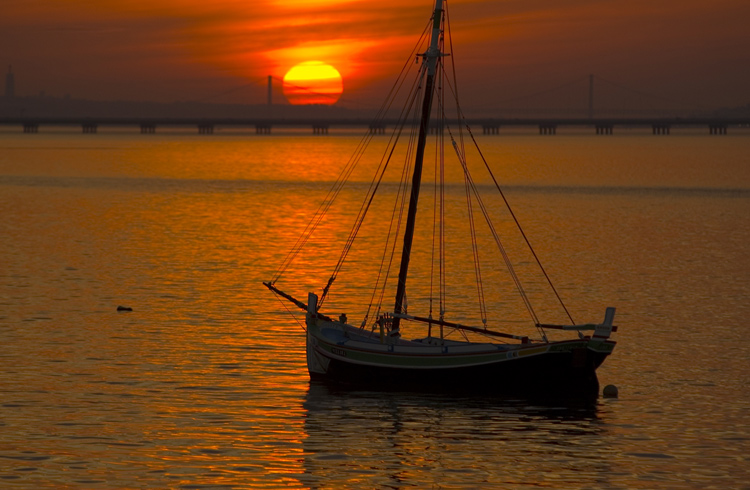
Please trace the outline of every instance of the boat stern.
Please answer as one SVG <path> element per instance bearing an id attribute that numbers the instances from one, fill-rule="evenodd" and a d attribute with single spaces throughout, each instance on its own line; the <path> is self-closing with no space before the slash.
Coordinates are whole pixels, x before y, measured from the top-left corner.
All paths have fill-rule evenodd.
<path id="1" fill-rule="evenodd" d="M 318 375 L 325 375 L 328 371 L 330 360 L 317 352 L 316 347 L 318 342 L 316 335 L 319 331 L 317 307 L 318 297 L 313 293 L 308 293 L 308 299 L 306 321 L 307 332 L 306 339 L 306 354 L 308 370 L 311 377 Z"/>

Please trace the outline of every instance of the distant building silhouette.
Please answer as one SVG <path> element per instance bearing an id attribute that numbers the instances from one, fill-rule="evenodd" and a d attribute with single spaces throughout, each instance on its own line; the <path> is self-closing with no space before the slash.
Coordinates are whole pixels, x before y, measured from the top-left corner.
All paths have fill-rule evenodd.
<path id="1" fill-rule="evenodd" d="M 8 72 L 6 76 L 5 97 L 8 98 L 13 98 L 15 95 L 15 84 L 14 75 L 12 72 L 12 68 L 10 65 Z"/>

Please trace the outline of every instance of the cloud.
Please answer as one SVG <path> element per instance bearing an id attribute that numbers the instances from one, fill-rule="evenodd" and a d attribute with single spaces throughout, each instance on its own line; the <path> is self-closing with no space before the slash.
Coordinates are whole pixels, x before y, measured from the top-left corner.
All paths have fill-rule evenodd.
<path id="1" fill-rule="evenodd" d="M 24 68 L 17 76 L 28 86 L 52 81 L 70 87 L 88 87 L 105 96 L 105 84 L 118 89 L 110 97 L 143 97 L 143 90 L 128 93 L 127 84 L 111 81 L 128 79 L 154 87 L 163 84 L 165 93 L 188 98 L 190 90 L 207 91 L 213 83 L 219 90 L 272 74 L 280 78 L 294 63 L 323 57 L 341 71 L 348 88 L 364 88 L 394 75 L 430 17 L 431 2 L 412 0 L 369 2 L 361 0 L 87 0 L 4 0 L 0 28 L 0 61 Z M 738 86 L 749 83 L 750 75 L 738 73 L 737 65 L 747 66 L 750 40 L 745 24 L 750 15 L 750 3 L 745 0 L 660 0 L 448 0 L 456 58 L 469 81 L 490 97 L 499 84 L 507 89 L 553 79 L 560 81 L 594 72 L 636 84 L 648 79 L 675 80 L 691 69 L 700 72 L 701 86 L 710 86 L 709 77 L 735 76 Z"/>

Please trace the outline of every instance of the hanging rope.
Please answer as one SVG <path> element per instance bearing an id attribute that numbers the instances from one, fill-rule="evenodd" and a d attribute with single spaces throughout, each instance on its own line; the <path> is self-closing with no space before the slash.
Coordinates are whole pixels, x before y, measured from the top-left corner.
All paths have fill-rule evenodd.
<path id="1" fill-rule="evenodd" d="M 399 134 L 403 131 L 407 121 L 411 121 L 410 134 L 405 157 L 405 164 L 402 169 L 399 185 L 390 222 L 388 234 L 370 304 L 365 315 L 363 326 L 366 322 L 373 306 L 377 306 L 378 313 L 381 310 L 391 269 L 396 255 L 397 245 L 396 238 L 391 243 L 390 236 L 398 236 L 401 228 L 402 220 L 406 207 L 407 201 L 409 176 L 411 172 L 411 160 L 414 149 L 416 134 L 418 127 L 417 117 L 418 107 L 417 101 L 422 93 L 422 83 L 427 72 L 421 68 L 421 73 L 413 87 L 408 106 L 402 115 L 399 126 Z M 388 257 L 388 263 L 385 267 L 386 257 Z M 378 295 L 377 301 L 373 298 Z M 390 255 L 387 253 L 390 247 Z M 379 282 L 382 276 L 382 284 Z M 394 231 L 394 222 L 396 225 Z"/>
<path id="2" fill-rule="evenodd" d="M 572 317 L 546 271 L 519 222 L 498 182 L 497 181 L 478 145 L 470 129 L 467 124 L 467 129 L 472 140 L 481 158 L 505 204 L 519 231 L 545 278 L 548 284 L 552 290 L 561 306 L 570 320 L 572 324 L 576 324 Z"/>
<path id="3" fill-rule="evenodd" d="M 462 111 L 459 110 L 460 116 L 459 120 L 463 122 L 462 126 L 466 128 L 467 132 L 473 143 L 485 167 L 504 203 L 519 232 L 536 262 L 558 302 L 572 324 L 576 324 L 554 285 L 531 244 L 499 184 L 480 148 Z M 519 291 L 537 327 L 546 341 L 546 335 L 543 329 L 537 325 L 539 325 L 538 319 L 532 308 L 528 298 L 522 288 Z M 494 227 L 491 231 L 495 237 Z M 458 101 L 456 96 L 456 104 L 459 105 Z M 521 285 L 519 281 L 517 288 Z M 500 239 L 498 235 L 496 241 Z M 456 95 L 454 90 L 453 94 Z"/>
<path id="4" fill-rule="evenodd" d="M 375 133 L 370 131 L 363 136 L 350 159 L 339 174 L 336 180 L 304 229 L 280 265 L 270 282 L 272 284 L 278 281 L 308 242 L 333 204 L 359 162 Z M 379 109 L 373 121 L 373 126 L 381 123 L 392 106 L 398 93 L 407 78 L 407 74 L 410 68 L 410 61 L 423 43 L 432 23 L 428 22 L 414 47 L 410 56 L 404 64 L 398 77 L 392 86 L 385 100 Z"/>
<path id="5" fill-rule="evenodd" d="M 480 316 L 486 329 L 488 318 L 480 256 L 479 235 L 474 213 L 478 211 L 482 214 L 513 282 L 531 318 L 546 342 L 546 335 L 502 241 L 490 218 L 490 214 L 469 171 L 464 140 L 464 129 L 468 133 L 515 224 L 557 299 L 570 320 L 574 322 L 518 221 L 466 122 L 458 101 L 456 68 L 452 62 L 452 77 L 447 73 L 441 57 L 438 61 L 437 94 L 437 132 L 435 156 L 435 194 L 433 198 L 433 230 L 430 278 L 429 317 L 433 319 L 433 301 L 436 288 L 439 301 L 439 317 L 442 322 L 446 309 L 446 297 L 445 156 L 444 151 L 445 135 L 442 130 L 446 128 L 464 175 L 464 187 Z M 417 102 L 422 91 L 425 74 L 425 63 L 420 66 L 418 75 L 409 87 L 406 74 L 411 72 L 409 66 L 423 44 L 432 23 L 428 23 L 375 118 L 375 124 L 382 122 L 400 93 L 408 87 L 407 95 L 398 120 L 360 206 L 341 252 L 317 305 L 322 305 L 343 267 L 369 213 L 396 151 L 396 146 L 402 139 L 405 130 L 411 135 L 407 141 L 406 160 L 398 185 L 375 282 L 362 326 L 366 325 L 373 310 L 381 312 L 392 267 L 397 255 L 397 244 L 408 199 L 409 177 L 415 145 L 418 106 Z M 271 282 L 272 285 L 281 277 L 311 238 L 338 197 L 363 156 L 374 134 L 371 130 L 360 141 L 353 155 L 342 170 L 300 237 L 285 258 Z M 446 110 L 447 95 L 446 86 L 452 92 L 458 123 L 456 136 L 447 123 Z M 447 8 L 445 12 L 449 47 L 453 51 Z M 447 41 L 441 36 L 439 47 L 442 53 Z M 460 333 L 468 340 L 464 331 Z"/>
<path id="6" fill-rule="evenodd" d="M 472 252 L 478 303 L 482 323 L 486 329 L 487 323 L 487 311 L 481 269 L 481 263 L 479 253 L 478 238 L 474 217 L 474 213 L 472 195 L 470 182 L 471 178 L 468 173 L 468 169 L 465 163 L 465 153 L 462 128 L 459 126 L 459 142 L 457 146 L 452 134 L 451 135 L 454 147 L 458 153 L 464 172 L 464 182 L 466 202 L 468 219 L 469 223 Z M 452 37 L 449 16 L 446 9 L 448 40 L 450 52 L 453 53 Z M 452 70 L 452 76 L 453 80 L 452 84 L 448 81 L 449 87 L 454 87 L 457 95 L 457 76 L 455 68 L 455 63 L 450 63 Z M 456 95 L 455 100 L 456 117 L 460 114 L 460 108 L 458 102 L 458 98 Z M 443 77 L 447 78 L 447 74 L 443 70 Z"/>
<path id="7" fill-rule="evenodd" d="M 421 81 L 425 73 L 421 73 L 423 74 L 412 83 L 411 94 L 406 105 L 403 109 L 399 118 L 400 123 L 393 132 L 386 151 L 382 158 L 376 172 L 376 176 L 370 184 L 370 187 L 357 215 L 354 225 L 351 230 L 331 276 L 320 298 L 319 305 L 322 305 L 327 295 L 331 285 L 338 275 L 342 268 L 366 217 L 382 181 L 402 133 L 408 117 L 407 116 L 417 104 L 416 102 L 420 93 Z M 410 149 L 407 157 L 411 156 Z"/>

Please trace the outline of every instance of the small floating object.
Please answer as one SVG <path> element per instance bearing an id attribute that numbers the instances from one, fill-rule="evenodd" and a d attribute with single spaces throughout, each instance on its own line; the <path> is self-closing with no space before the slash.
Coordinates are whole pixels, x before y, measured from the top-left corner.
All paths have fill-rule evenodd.
<path id="1" fill-rule="evenodd" d="M 130 307 L 120 305 L 117 307 L 117 311 L 132 311 L 134 310 Z"/>
<path id="2" fill-rule="evenodd" d="M 603 396 L 606 398 L 618 398 L 618 388 L 614 385 L 606 385 L 603 391 Z"/>

